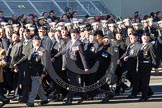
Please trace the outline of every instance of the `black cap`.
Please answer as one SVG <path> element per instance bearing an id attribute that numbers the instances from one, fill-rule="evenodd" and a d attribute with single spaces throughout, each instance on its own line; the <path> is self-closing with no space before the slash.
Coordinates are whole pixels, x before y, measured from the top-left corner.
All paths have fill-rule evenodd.
<path id="1" fill-rule="evenodd" d="M 92 30 L 92 26 L 89 24 L 87 24 L 85 28 L 84 27 L 85 31 L 91 31 Z"/>
<path id="2" fill-rule="evenodd" d="M 110 34 L 106 34 L 108 35 L 104 35 L 103 38 L 103 39 L 108 38 L 106 39 L 111 39 L 111 38 Z"/>
<path id="3" fill-rule="evenodd" d="M 106 39 L 110 39 L 110 36 L 109 35 L 105 35 L 103 38 L 103 39 L 108 38 Z"/>
<path id="4" fill-rule="evenodd" d="M 25 29 L 24 32 L 30 32 L 30 30 L 29 29 Z"/>
<path id="5" fill-rule="evenodd" d="M 99 30 L 97 32 L 96 30 L 94 34 L 96 35 L 99 35 L 103 37 L 104 37 L 103 32 Z"/>

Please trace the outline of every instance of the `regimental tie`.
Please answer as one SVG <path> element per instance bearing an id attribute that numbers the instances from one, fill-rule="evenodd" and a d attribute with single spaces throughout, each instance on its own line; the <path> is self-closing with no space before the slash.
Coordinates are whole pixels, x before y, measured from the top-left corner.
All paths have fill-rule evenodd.
<path id="1" fill-rule="evenodd" d="M 130 53 L 130 50 L 134 47 L 134 43 L 130 43 L 130 44 L 127 48 L 126 53 L 127 57 Z"/>
<path id="2" fill-rule="evenodd" d="M 146 48 L 146 44 L 142 44 L 141 50 L 147 49 Z"/>
<path id="3" fill-rule="evenodd" d="M 38 53 L 38 49 L 36 48 L 34 48 L 33 51 L 32 57 L 35 57 Z"/>
<path id="4" fill-rule="evenodd" d="M 23 44 L 25 47 L 28 43 L 28 40 L 24 40 Z"/>

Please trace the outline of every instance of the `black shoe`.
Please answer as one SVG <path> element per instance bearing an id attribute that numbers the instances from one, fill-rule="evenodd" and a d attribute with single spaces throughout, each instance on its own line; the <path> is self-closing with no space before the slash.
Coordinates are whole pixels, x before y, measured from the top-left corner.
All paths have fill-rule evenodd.
<path id="1" fill-rule="evenodd" d="M 62 104 L 66 105 L 72 105 L 72 101 L 70 100 L 66 100 L 65 103 Z"/>
<path id="2" fill-rule="evenodd" d="M 34 107 L 34 103 L 26 103 L 27 107 Z"/>
<path id="3" fill-rule="evenodd" d="M 108 99 L 110 99 L 114 98 L 114 94 L 111 92 L 107 94 L 106 94 Z"/>
<path id="4" fill-rule="evenodd" d="M 19 101 L 21 99 L 17 96 L 13 98 L 12 101 Z"/>
<path id="5" fill-rule="evenodd" d="M 132 95 L 132 94 L 127 97 L 129 98 L 137 98 L 137 95 Z"/>
<path id="6" fill-rule="evenodd" d="M 109 93 L 104 94 L 107 95 L 102 99 L 101 103 L 108 103 L 110 98 L 111 98 L 111 94 Z"/>
<path id="7" fill-rule="evenodd" d="M 85 100 L 89 100 L 86 98 L 87 99 L 81 98 L 78 102 L 78 104 L 80 104 Z"/>
<path id="8" fill-rule="evenodd" d="M 109 99 L 105 98 L 103 99 L 102 99 L 101 103 L 108 103 L 109 101 Z"/>
<path id="9" fill-rule="evenodd" d="M 7 104 L 11 101 L 8 99 L 4 100 L 3 101 L 4 104 Z"/>
<path id="10" fill-rule="evenodd" d="M 134 87 L 129 87 L 125 89 L 125 92 L 131 92 L 133 88 Z"/>
<path id="11" fill-rule="evenodd" d="M 48 104 L 50 102 L 47 100 L 43 101 L 41 101 L 40 104 L 42 106 Z"/>
<path id="12" fill-rule="evenodd" d="M 21 99 L 20 98 L 19 103 L 27 103 L 27 100 Z"/>
<path id="13" fill-rule="evenodd" d="M 66 102 L 62 104 L 66 105 L 72 105 L 72 102 L 66 101 L 64 101 Z"/>
<path id="14" fill-rule="evenodd" d="M 0 106 L 0 108 L 4 106 L 6 104 L 10 102 L 10 100 L 8 99 L 6 99 L 1 102 L 3 102 Z"/>
<path id="15" fill-rule="evenodd" d="M 152 92 L 148 94 L 148 98 L 149 98 L 155 93 Z"/>
<path id="16" fill-rule="evenodd" d="M 0 103 L 0 108 L 2 108 L 5 104 L 3 102 L 1 105 Z"/>
<path id="17" fill-rule="evenodd" d="M 122 87 L 124 89 L 128 89 L 129 87 L 125 84 L 123 82 Z"/>
<path id="18" fill-rule="evenodd" d="M 118 88 L 120 87 L 116 88 L 115 93 L 115 95 L 119 95 L 120 93 L 120 88 Z"/>
<path id="19" fill-rule="evenodd" d="M 119 96 L 120 94 L 120 92 L 115 92 L 115 96 Z"/>
<path id="20" fill-rule="evenodd" d="M 78 104 L 82 103 L 84 100 L 88 100 L 88 95 L 86 95 L 82 97 L 81 98 L 78 102 Z"/>
<path id="21" fill-rule="evenodd" d="M 129 87 L 125 84 L 123 85 L 122 85 L 121 89 L 122 87 L 121 93 L 123 93 L 127 90 L 128 90 Z"/>
<path id="22" fill-rule="evenodd" d="M 144 102 L 148 100 L 148 98 L 141 98 L 140 97 L 139 102 Z"/>
<path id="23" fill-rule="evenodd" d="M 76 103 L 80 104 L 84 101 L 81 99 Z"/>
<path id="24" fill-rule="evenodd" d="M 6 104 L 10 102 L 11 101 L 7 98 L 5 97 L 4 96 L 2 100 L 1 98 L 2 104 L 1 103 L 0 108 Z"/>

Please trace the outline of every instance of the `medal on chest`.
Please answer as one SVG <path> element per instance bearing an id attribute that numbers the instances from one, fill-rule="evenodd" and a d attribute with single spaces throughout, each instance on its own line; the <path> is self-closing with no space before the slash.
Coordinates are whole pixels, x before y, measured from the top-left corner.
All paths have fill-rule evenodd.
<path id="1" fill-rule="evenodd" d="M 130 51 L 130 55 L 133 55 L 134 54 L 134 50 L 132 48 Z"/>
<path id="2" fill-rule="evenodd" d="M 143 53 L 146 57 L 148 54 L 147 47 L 146 45 L 143 49 Z"/>

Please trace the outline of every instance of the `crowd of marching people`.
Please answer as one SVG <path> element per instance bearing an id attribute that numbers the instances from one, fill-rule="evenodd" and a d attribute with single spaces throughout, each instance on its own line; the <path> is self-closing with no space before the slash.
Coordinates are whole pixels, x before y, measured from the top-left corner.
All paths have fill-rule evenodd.
<path id="1" fill-rule="evenodd" d="M 4 12 L 0 10 L 0 100 L 3 106 L 4 105 L 10 102 L 10 98 L 13 101 L 18 101 L 25 104 L 29 107 L 34 107 L 34 100 L 40 99 L 40 105 L 44 105 L 49 103 L 49 99 L 56 101 L 61 101 L 66 100 L 63 104 L 70 105 L 76 95 L 81 97 L 78 102 L 79 104 L 86 100 L 93 99 L 96 95 L 100 93 L 104 94 L 101 102 L 106 103 L 115 96 L 125 92 L 125 91 L 130 89 L 131 93 L 127 98 L 138 98 L 139 93 L 141 93 L 139 101 L 142 102 L 147 101 L 153 94 L 153 92 L 149 85 L 152 68 L 155 68 L 155 72 L 157 72 L 162 58 L 162 14 L 160 11 L 146 15 L 141 20 L 141 16 L 139 12 L 135 12 L 133 18 L 129 17 L 124 19 L 120 18 L 115 18 L 111 13 L 104 17 L 98 17 L 100 16 L 92 17 L 87 15 L 84 17 L 79 18 L 76 11 L 72 12 L 71 8 L 67 8 L 65 12 L 61 17 L 57 17 L 54 10 L 47 12 L 43 12 L 41 18 L 33 14 L 17 16 L 15 13 L 9 18 L 4 18 Z M 100 82 L 103 76 L 106 76 L 101 86 L 97 86 L 94 90 L 85 91 L 69 90 L 70 86 L 64 87 L 57 82 L 56 75 L 66 83 L 73 86 L 83 88 L 94 84 Z M 130 82 L 130 86 L 125 83 L 126 78 Z M 115 85 L 115 89 L 112 90 L 111 85 Z M 95 64 L 99 63 L 99 65 Z"/>

